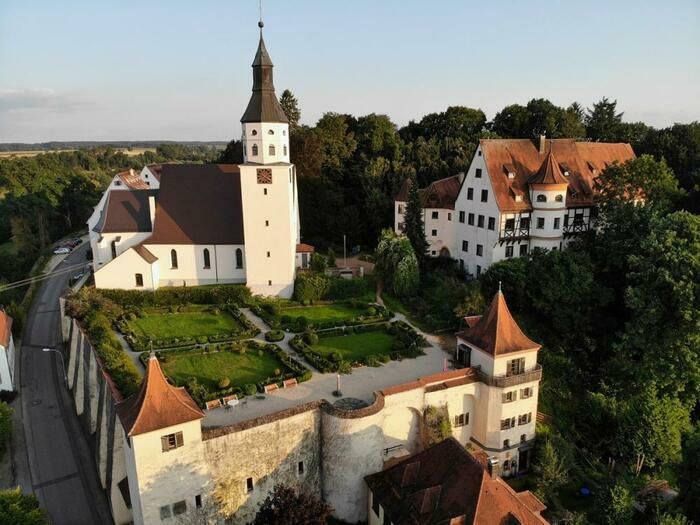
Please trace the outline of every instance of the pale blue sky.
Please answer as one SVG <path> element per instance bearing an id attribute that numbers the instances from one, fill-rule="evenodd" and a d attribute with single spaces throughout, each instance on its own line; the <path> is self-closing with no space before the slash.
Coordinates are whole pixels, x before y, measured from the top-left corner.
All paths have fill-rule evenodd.
<path id="1" fill-rule="evenodd" d="M 289 87 L 300 100 L 303 122 L 312 124 L 326 111 L 387 114 L 399 125 L 454 104 L 482 108 L 490 119 L 503 106 L 541 96 L 563 106 L 575 100 L 587 106 L 604 95 L 617 100 L 627 120 L 641 120 L 657 126 L 700 119 L 700 1 L 589 0 L 585 2 L 544 0 L 434 1 L 391 0 L 264 0 L 265 39 L 274 63 L 277 92 Z M 248 100 L 251 83 L 251 64 L 257 44 L 257 0 L 0 0 L 0 142 L 62 140 L 228 140 L 240 134 L 239 120 Z"/>

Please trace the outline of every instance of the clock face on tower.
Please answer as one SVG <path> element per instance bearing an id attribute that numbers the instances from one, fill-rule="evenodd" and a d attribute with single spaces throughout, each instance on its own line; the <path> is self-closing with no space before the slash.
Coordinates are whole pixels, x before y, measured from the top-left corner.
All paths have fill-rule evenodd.
<path id="1" fill-rule="evenodd" d="M 258 168 L 257 171 L 257 184 L 272 184 L 272 170 L 267 168 Z"/>

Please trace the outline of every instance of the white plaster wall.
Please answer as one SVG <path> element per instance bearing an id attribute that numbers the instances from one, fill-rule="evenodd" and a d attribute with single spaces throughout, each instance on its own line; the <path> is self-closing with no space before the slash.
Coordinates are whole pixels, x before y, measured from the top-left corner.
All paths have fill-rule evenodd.
<path id="1" fill-rule="evenodd" d="M 429 244 L 429 252 L 431 256 L 439 256 L 442 249 L 445 248 L 449 251 L 450 256 L 454 256 L 452 250 L 453 250 L 454 236 L 455 210 L 447 209 L 424 208 L 423 215 L 425 234 Z M 437 220 L 433 218 L 434 211 L 438 216 Z M 438 235 L 433 235 L 434 230 Z"/>
<path id="2" fill-rule="evenodd" d="M 158 258 L 158 275 L 157 286 L 183 286 L 204 285 L 220 283 L 245 283 L 246 261 L 244 245 L 157 245 L 144 242 L 144 246 Z M 243 268 L 236 268 L 236 249 L 241 249 L 243 253 Z M 207 270 L 204 266 L 204 249 L 209 249 L 210 259 L 210 266 Z M 171 252 L 174 248 L 177 254 L 177 268 L 171 268 Z"/>
<path id="3" fill-rule="evenodd" d="M 14 371 L 15 347 L 11 333 L 7 349 L 2 345 L 0 345 L 0 390 L 5 390 L 10 391 L 14 390 L 14 382 L 13 377 Z"/>
<path id="4" fill-rule="evenodd" d="M 292 165 L 268 165 L 263 168 L 272 169 L 272 184 L 258 184 L 256 170 L 264 167 L 255 164 L 242 164 L 240 170 L 245 244 L 246 272 L 246 284 L 254 294 L 269 295 L 278 295 L 288 298 L 292 296 L 295 273 L 296 245 L 298 230 L 298 211 L 296 191 L 296 176 Z"/>
<path id="5" fill-rule="evenodd" d="M 154 289 L 154 284 L 158 284 L 153 280 L 154 272 L 154 266 L 159 265 L 160 261 L 151 265 L 133 250 L 128 250 L 120 255 L 114 260 L 98 269 L 94 274 L 95 284 L 96 288 L 116 289 Z M 144 287 L 137 287 L 135 273 L 142 273 Z"/>
<path id="6" fill-rule="evenodd" d="M 137 245 L 150 237 L 152 232 L 129 232 L 125 233 L 115 233 L 95 234 L 94 243 L 91 235 L 91 246 L 93 253 L 93 267 L 95 272 L 112 260 L 111 244 L 118 236 L 121 239 L 116 244 L 116 251 L 117 257 L 132 247 Z"/>
<path id="7" fill-rule="evenodd" d="M 394 232 L 398 234 L 404 234 L 403 226 L 405 219 L 405 214 L 407 202 L 403 201 L 394 201 Z"/>
<path id="8" fill-rule="evenodd" d="M 383 429 L 384 439 L 384 448 L 389 448 L 398 445 L 403 445 L 406 450 L 412 454 L 421 451 L 420 429 L 424 407 L 424 393 L 421 387 L 404 392 L 390 395 L 385 397 Z"/>
<path id="9" fill-rule="evenodd" d="M 159 189 L 160 184 L 157 178 L 154 173 L 150 170 L 148 166 L 144 166 L 140 173 L 140 178 L 149 185 L 151 189 Z"/>
<path id="10" fill-rule="evenodd" d="M 284 123 L 242 123 L 242 138 L 244 153 L 244 162 L 263 164 L 280 162 L 289 163 L 289 137 L 288 124 Z M 252 155 L 252 147 L 254 144 L 258 146 L 258 156 Z M 272 144 L 275 148 L 275 154 L 270 156 L 269 147 Z"/>

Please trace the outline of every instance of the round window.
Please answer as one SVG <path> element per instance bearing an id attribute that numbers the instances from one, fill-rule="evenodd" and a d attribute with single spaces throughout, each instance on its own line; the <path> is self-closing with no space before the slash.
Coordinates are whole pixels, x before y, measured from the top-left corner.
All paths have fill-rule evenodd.
<path id="1" fill-rule="evenodd" d="M 251 135 L 255 136 L 256 134 L 257 136 L 257 130 L 254 129 L 251 131 Z"/>
<path id="2" fill-rule="evenodd" d="M 563 195 L 558 195 L 555 197 L 555 201 L 558 202 L 562 202 L 563 200 Z"/>

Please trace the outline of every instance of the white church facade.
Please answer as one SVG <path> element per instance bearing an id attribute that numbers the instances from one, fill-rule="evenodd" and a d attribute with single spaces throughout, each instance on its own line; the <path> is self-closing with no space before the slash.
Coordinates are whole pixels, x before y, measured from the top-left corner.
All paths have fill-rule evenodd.
<path id="1" fill-rule="evenodd" d="M 251 99 L 241 120 L 244 161 L 241 165 L 215 164 L 167 164 L 144 167 L 140 173 L 130 171 L 116 175 L 88 222 L 96 288 L 153 289 L 164 286 L 184 286 L 232 283 L 246 284 L 254 294 L 291 297 L 298 260 L 301 265 L 310 246 L 301 245 L 296 170 L 290 162 L 288 121 L 277 99 L 273 83 L 272 62 L 261 38 L 253 64 L 253 87 Z"/>
<path id="2" fill-rule="evenodd" d="M 420 191 L 423 210 L 425 234 L 430 246 L 429 255 L 452 257 L 465 273 L 477 277 L 492 264 L 503 259 L 525 255 L 537 248 L 554 250 L 561 249 L 577 235 L 590 229 L 596 216 L 595 197 L 595 180 L 605 168 L 614 163 L 622 163 L 635 157 L 631 145 L 624 143 L 602 143 L 540 137 L 538 142 L 527 139 L 481 139 L 467 173 L 433 182 L 429 187 Z M 409 186 L 407 181 L 395 199 L 395 232 L 402 233 Z"/>

